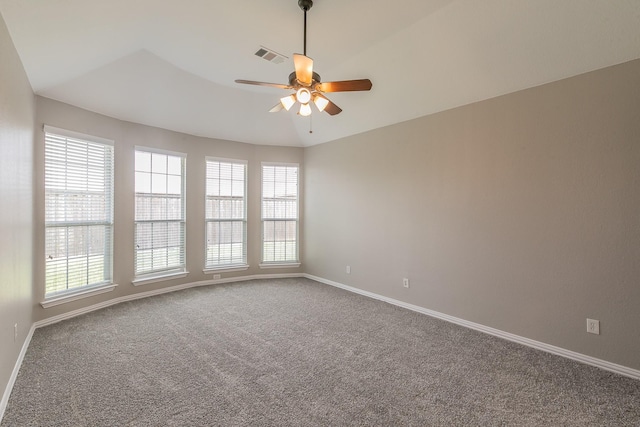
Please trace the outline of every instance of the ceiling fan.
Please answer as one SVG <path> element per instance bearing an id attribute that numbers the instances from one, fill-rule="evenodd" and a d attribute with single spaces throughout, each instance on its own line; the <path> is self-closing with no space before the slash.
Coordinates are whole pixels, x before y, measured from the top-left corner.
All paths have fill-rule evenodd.
<path id="1" fill-rule="evenodd" d="M 308 117 L 312 112 L 310 105 L 311 101 L 320 111 L 324 111 L 331 115 L 337 115 L 343 110 L 327 98 L 324 93 L 352 91 L 369 91 L 372 87 L 372 82 L 368 79 L 351 80 L 328 82 L 322 82 L 319 74 L 313 71 L 313 60 L 306 55 L 307 25 L 307 13 L 313 5 L 313 0 L 298 0 L 298 5 L 304 12 L 304 54 L 293 54 L 294 67 L 295 71 L 289 75 L 289 84 L 270 83 L 246 80 L 235 80 L 235 83 L 274 87 L 287 90 L 294 89 L 294 93 L 280 99 L 280 102 L 273 107 L 269 112 L 277 112 L 283 109 L 288 111 L 296 102 L 300 103 L 299 115 Z"/>

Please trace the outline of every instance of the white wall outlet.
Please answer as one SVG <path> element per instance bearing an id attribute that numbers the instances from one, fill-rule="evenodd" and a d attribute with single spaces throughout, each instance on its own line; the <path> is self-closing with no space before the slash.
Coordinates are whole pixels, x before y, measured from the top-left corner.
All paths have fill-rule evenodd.
<path id="1" fill-rule="evenodd" d="M 587 332 L 600 335 L 600 329 L 599 320 L 587 319 Z"/>
<path id="2" fill-rule="evenodd" d="M 18 341 L 17 340 L 18 330 L 18 325 L 16 322 L 14 325 L 14 342 Z"/>
<path id="3" fill-rule="evenodd" d="M 214 274 L 213 277 L 214 281 L 215 280 L 221 279 L 221 274 Z"/>
<path id="4" fill-rule="evenodd" d="M 409 288 L 410 287 L 409 280 L 408 278 L 403 278 L 403 285 L 405 288 Z"/>
<path id="5" fill-rule="evenodd" d="M 348 264 L 346 267 L 346 274 L 351 274 L 351 268 Z"/>

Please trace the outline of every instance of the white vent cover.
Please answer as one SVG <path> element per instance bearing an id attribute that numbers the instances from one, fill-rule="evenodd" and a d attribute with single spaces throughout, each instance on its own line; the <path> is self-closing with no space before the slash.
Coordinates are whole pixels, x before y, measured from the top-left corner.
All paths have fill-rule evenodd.
<path id="1" fill-rule="evenodd" d="M 279 64 L 285 61 L 285 60 L 289 58 L 276 52 L 263 46 L 259 46 L 261 47 L 255 52 L 255 55 L 260 57 L 266 60 L 274 63 Z"/>

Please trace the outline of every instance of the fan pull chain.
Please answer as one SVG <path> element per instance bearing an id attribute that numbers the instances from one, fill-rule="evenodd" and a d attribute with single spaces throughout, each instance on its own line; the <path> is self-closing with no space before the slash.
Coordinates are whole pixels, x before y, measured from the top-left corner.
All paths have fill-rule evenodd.
<path id="1" fill-rule="evenodd" d="M 314 115 L 310 115 L 309 118 L 309 133 L 311 134 L 313 133 L 312 126 L 312 116 Z"/>

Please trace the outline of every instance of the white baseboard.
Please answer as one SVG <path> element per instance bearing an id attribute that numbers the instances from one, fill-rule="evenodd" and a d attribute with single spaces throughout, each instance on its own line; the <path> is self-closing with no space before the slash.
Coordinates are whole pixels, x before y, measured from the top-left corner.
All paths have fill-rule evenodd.
<path id="1" fill-rule="evenodd" d="M 193 282 L 137 293 L 116 298 L 51 317 L 35 322 L 34 326 L 37 328 L 49 325 L 84 314 L 121 303 L 148 297 L 195 287 L 244 281 L 259 279 L 274 279 L 287 278 L 304 277 L 302 273 L 288 273 L 286 274 L 262 274 L 242 276 Z"/>
<path id="2" fill-rule="evenodd" d="M 243 276 L 228 278 L 195 282 L 133 294 L 113 299 L 72 311 L 38 321 L 32 325 L 16 362 L 11 376 L 0 402 L 0 421 L 1 423 L 12 390 L 24 357 L 29 346 L 32 337 L 36 328 L 49 325 L 84 314 L 124 302 L 181 290 L 196 287 L 252 280 L 257 279 L 273 279 L 303 277 L 303 273 L 289 273 L 285 274 L 263 274 Z"/>
<path id="3" fill-rule="evenodd" d="M 625 376 L 640 380 L 640 370 L 630 368 L 603 360 L 513 334 L 421 307 L 312 275 L 303 273 L 291 273 L 287 274 L 263 274 L 194 282 L 138 293 L 117 298 L 52 317 L 36 322 L 32 325 L 23 345 L 4 393 L 0 402 L 0 422 L 1 422 L 14 384 L 24 357 L 31 341 L 35 329 L 124 302 L 148 297 L 195 287 L 260 279 L 273 279 L 303 277 L 401 307 L 495 336 L 540 350 L 593 366 Z"/>
<path id="4" fill-rule="evenodd" d="M 593 366 L 628 377 L 636 379 L 640 379 L 640 370 L 634 369 L 593 357 L 517 335 L 469 321 L 435 311 L 363 290 L 326 279 L 308 274 L 304 274 L 303 276 L 312 280 L 385 302 L 417 312 L 452 323 L 527 346 Z"/>
<path id="5" fill-rule="evenodd" d="M 35 325 L 32 325 L 23 344 L 13 369 L 12 373 L 4 391 L 2 398 L 0 402 L 0 424 L 2 420 L 9 400 L 9 398 L 11 393 L 24 358 L 35 330 Z"/>

